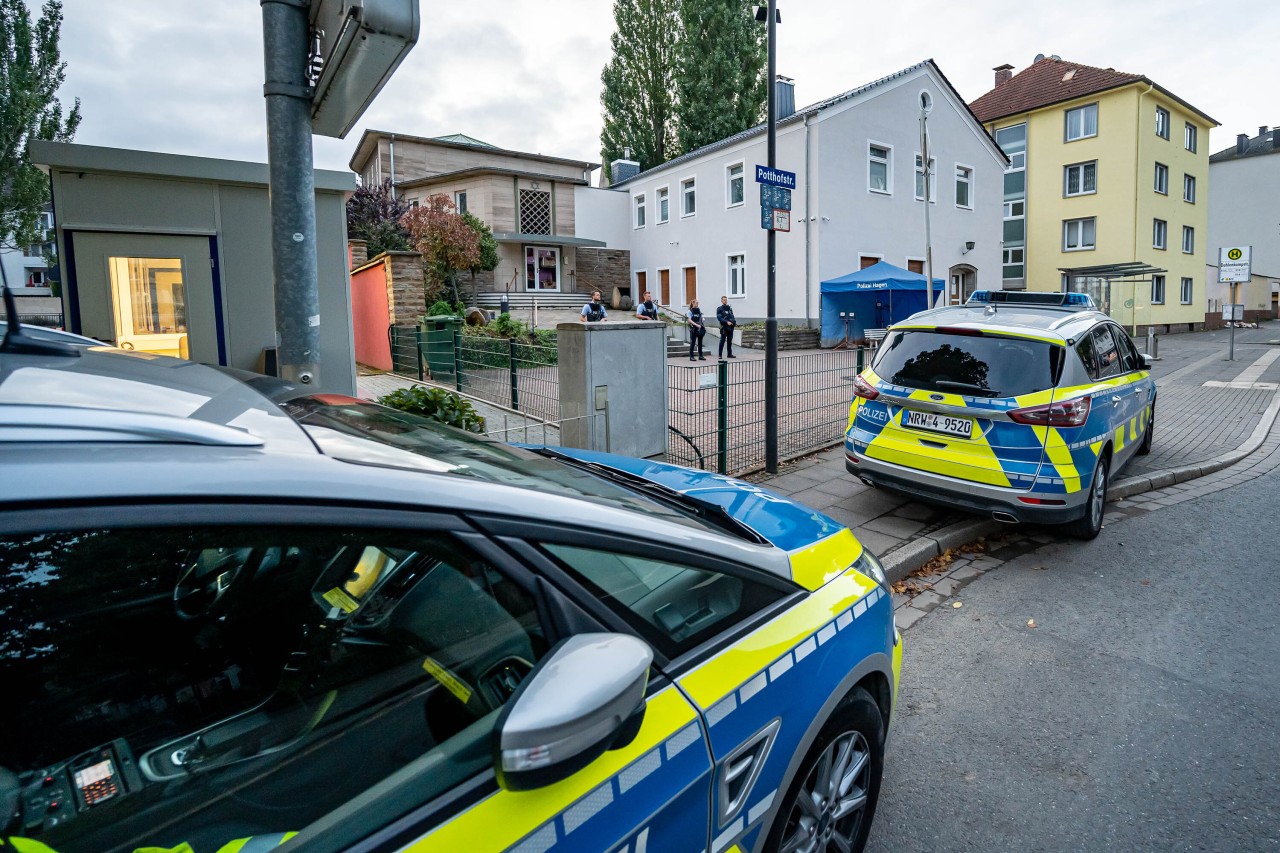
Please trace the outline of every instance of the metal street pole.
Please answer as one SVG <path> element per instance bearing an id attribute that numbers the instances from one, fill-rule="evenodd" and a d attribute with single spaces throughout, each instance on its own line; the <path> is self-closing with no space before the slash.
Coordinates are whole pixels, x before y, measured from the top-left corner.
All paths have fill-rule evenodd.
<path id="1" fill-rule="evenodd" d="M 320 383 L 319 310 L 311 115 L 312 92 L 307 63 L 310 44 L 308 3 L 303 0 L 260 0 L 263 23 L 265 76 L 264 97 L 266 101 L 274 289 L 279 376 L 303 384 Z"/>
<path id="2" fill-rule="evenodd" d="M 776 232 L 772 227 L 767 230 L 767 282 L 765 394 L 765 469 L 770 475 L 778 471 L 778 330 L 776 312 Z M 768 101 L 767 166 L 771 170 L 776 168 L 776 21 L 777 15 L 776 0 L 768 0 L 767 13 L 767 69 Z"/>
<path id="3" fill-rule="evenodd" d="M 920 98 L 920 142 L 923 176 L 926 249 L 925 263 L 927 280 L 926 288 L 931 297 L 934 278 L 931 247 L 930 174 L 930 153 L 928 145 L 927 119 L 929 110 L 926 93 L 921 93 Z M 949 283 L 945 281 L 939 299 L 940 304 L 944 306 L 949 304 Z"/>
<path id="4" fill-rule="evenodd" d="M 1237 291 L 1236 289 L 1238 285 L 1235 283 L 1230 283 L 1230 300 L 1231 304 L 1230 315 L 1232 318 L 1229 325 L 1229 352 L 1228 361 L 1234 361 L 1234 348 L 1235 326 L 1234 307 L 1236 303 Z"/>

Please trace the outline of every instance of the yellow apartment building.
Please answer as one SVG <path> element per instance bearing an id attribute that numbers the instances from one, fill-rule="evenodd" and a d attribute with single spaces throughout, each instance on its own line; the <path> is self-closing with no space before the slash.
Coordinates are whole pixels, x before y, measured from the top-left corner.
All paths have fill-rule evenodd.
<path id="1" fill-rule="evenodd" d="M 1208 250 L 1208 132 L 1218 122 L 1143 75 L 1097 68 L 1042 55 L 1017 75 L 1008 64 L 995 68 L 995 87 L 969 106 L 1011 159 L 1004 181 L 1002 279 L 1004 288 L 1042 291 L 1081 290 L 1092 293 L 1106 312 L 1137 333 L 1152 325 L 1164 332 L 1202 328 L 1206 311 L 1204 271 Z"/>

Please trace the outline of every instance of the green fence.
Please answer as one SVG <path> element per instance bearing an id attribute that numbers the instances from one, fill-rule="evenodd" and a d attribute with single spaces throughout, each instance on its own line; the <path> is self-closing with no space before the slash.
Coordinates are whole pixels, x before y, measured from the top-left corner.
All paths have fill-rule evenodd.
<path id="1" fill-rule="evenodd" d="M 764 360 L 738 359 L 700 365 L 668 364 L 669 406 L 668 460 L 676 463 L 735 475 L 764 464 Z M 852 379 L 864 368 L 868 351 L 857 349 L 779 357 L 778 445 L 780 458 L 791 458 L 837 443 L 845 432 L 852 393 Z"/>

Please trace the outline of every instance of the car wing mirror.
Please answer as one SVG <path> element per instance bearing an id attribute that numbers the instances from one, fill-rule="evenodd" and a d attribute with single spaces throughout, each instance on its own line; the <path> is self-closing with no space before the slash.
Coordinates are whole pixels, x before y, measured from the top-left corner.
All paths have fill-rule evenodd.
<path id="1" fill-rule="evenodd" d="M 1144 369 L 1151 370 L 1154 364 L 1154 360 L 1152 356 L 1148 354 L 1141 354 L 1141 358 Z"/>
<path id="2" fill-rule="evenodd" d="M 550 651 L 529 674 L 500 714 L 493 732 L 494 763 L 499 784 L 508 791 L 530 790 L 560 781 L 590 763 L 606 751 L 626 744 L 637 734 L 645 710 L 645 694 L 653 652 L 645 642 L 626 634 L 592 633 L 569 637 Z"/>

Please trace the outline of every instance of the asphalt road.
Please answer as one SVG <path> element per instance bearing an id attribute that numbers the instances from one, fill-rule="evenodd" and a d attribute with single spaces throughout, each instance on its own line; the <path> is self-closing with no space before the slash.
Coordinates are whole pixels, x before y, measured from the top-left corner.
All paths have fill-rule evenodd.
<path id="1" fill-rule="evenodd" d="M 1058 542 L 1018 557 L 961 589 L 959 610 L 946 603 L 907 630 L 901 696 L 869 851 L 1002 850 L 1073 851 L 1280 850 L 1280 485 L 1280 469 L 1243 485 L 1107 526 L 1093 543 Z"/>

